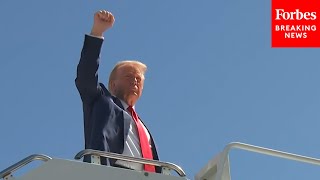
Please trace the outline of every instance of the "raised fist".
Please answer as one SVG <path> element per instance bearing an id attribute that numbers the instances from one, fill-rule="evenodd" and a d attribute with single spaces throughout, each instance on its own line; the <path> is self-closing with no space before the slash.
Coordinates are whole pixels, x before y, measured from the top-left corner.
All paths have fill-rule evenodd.
<path id="1" fill-rule="evenodd" d="M 113 26 L 115 19 L 113 15 L 109 12 L 105 10 L 101 10 L 97 12 L 96 12 L 94 16 L 94 23 L 91 31 L 91 35 L 98 36 L 103 36 L 103 34 L 105 31 Z"/>

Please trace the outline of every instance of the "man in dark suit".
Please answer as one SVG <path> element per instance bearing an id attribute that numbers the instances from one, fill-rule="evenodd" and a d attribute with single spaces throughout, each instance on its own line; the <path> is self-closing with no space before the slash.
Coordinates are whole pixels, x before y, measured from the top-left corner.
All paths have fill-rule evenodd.
<path id="1" fill-rule="evenodd" d="M 116 64 L 110 75 L 109 79 L 108 90 L 103 84 L 98 82 L 98 75 L 99 59 L 101 48 L 103 41 L 103 33 L 108 29 L 112 27 L 115 20 L 113 15 L 109 11 L 102 10 L 94 14 L 94 23 L 90 35 L 85 35 L 85 38 L 80 60 L 77 69 L 76 86 L 80 94 L 83 105 L 85 142 L 85 148 L 116 153 L 136 157 L 140 157 L 157 160 L 159 159 L 153 139 L 151 135 L 135 111 L 134 105 L 141 96 L 144 84 L 144 75 L 147 68 L 146 65 L 138 61 L 123 61 Z M 160 173 L 162 168 L 157 167 L 104 158 L 101 158 L 101 164 L 127 168 L 137 170 L 141 170 Z M 84 157 L 84 162 L 91 162 L 90 157 Z"/>

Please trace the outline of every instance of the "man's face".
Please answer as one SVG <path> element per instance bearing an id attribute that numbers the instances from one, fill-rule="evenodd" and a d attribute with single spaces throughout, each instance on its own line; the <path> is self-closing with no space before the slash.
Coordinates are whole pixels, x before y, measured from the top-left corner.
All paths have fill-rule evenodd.
<path id="1" fill-rule="evenodd" d="M 134 105 L 136 102 L 140 97 L 142 93 L 144 82 L 144 78 L 143 74 L 139 71 L 139 69 L 131 65 L 124 65 L 118 69 L 116 73 L 116 77 L 113 83 L 114 83 L 114 92 L 117 97 L 123 100 L 129 105 Z"/>

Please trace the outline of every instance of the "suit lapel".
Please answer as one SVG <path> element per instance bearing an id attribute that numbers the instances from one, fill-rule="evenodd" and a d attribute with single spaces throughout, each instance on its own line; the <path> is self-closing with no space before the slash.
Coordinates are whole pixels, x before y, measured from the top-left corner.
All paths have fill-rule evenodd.
<path id="1" fill-rule="evenodd" d="M 123 126 L 124 130 L 124 140 L 125 142 L 128 135 L 129 129 L 130 128 L 131 116 L 127 113 L 126 112 L 126 111 L 123 106 L 119 98 L 115 97 L 112 97 L 113 100 L 116 105 L 120 107 L 123 111 L 123 120 L 124 128 Z"/>

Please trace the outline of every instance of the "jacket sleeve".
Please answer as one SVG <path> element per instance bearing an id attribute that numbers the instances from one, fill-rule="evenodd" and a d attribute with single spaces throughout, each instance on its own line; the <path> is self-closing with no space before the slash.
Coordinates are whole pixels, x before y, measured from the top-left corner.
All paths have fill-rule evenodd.
<path id="1" fill-rule="evenodd" d="M 99 59 L 101 48 L 102 47 L 103 39 L 98 38 L 85 35 L 84 43 L 82 48 L 80 60 L 77 67 L 77 76 L 75 80 L 75 83 L 78 90 L 82 99 L 83 103 L 87 104 L 91 104 L 102 92 L 101 88 L 98 83 L 98 77 Z"/>

